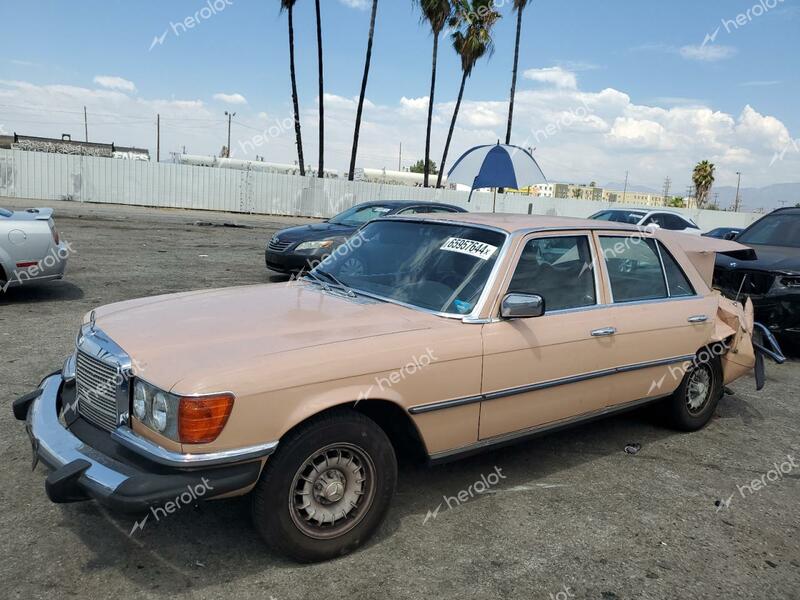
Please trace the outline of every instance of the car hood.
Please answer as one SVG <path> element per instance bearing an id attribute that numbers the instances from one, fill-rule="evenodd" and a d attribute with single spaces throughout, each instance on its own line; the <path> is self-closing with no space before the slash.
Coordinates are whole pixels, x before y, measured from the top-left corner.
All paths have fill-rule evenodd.
<path id="1" fill-rule="evenodd" d="M 302 241 L 316 241 L 338 236 L 349 237 L 357 228 L 329 223 L 316 223 L 313 224 L 289 228 L 279 231 L 275 236 L 282 242 L 289 242 L 294 243 Z"/>
<path id="2" fill-rule="evenodd" d="M 185 394 L 204 392 L 196 389 L 196 383 L 212 372 L 216 375 L 235 371 L 266 356 L 355 340 L 429 328 L 440 318 L 392 304 L 363 298 L 351 299 L 322 291 L 317 285 L 305 282 L 285 283 L 213 290 L 161 296 L 109 305 L 95 310 L 96 326 L 102 330 L 133 359 L 134 373 L 161 388 Z M 298 355 L 297 369 L 311 367 Z"/>
<path id="3" fill-rule="evenodd" d="M 795 273 L 800 272 L 800 249 L 791 247 L 760 245 L 751 245 L 757 256 L 757 260 L 736 260 L 726 256 L 717 256 L 716 265 L 726 268 L 737 268 L 753 270 L 771 271 L 785 273 Z"/>

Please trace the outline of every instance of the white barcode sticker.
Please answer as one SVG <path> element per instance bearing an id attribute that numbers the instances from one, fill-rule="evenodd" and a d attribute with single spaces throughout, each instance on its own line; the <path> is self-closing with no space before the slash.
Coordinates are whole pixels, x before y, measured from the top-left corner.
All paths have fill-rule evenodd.
<path id="1" fill-rule="evenodd" d="M 498 247 L 481 242 L 466 239 L 451 237 L 443 245 L 440 249 L 464 254 L 485 260 L 491 258 L 496 251 Z"/>

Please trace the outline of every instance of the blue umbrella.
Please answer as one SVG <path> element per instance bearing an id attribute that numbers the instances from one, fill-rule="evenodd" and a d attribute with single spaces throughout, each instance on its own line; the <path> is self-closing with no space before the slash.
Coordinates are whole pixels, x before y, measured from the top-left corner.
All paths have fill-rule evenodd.
<path id="1" fill-rule="evenodd" d="M 547 180 L 539 165 L 529 151 L 521 147 L 499 144 L 478 146 L 469 150 L 458 159 L 448 174 L 448 183 L 459 183 L 471 186 L 470 201 L 473 190 L 483 188 L 511 188 L 516 189 Z"/>

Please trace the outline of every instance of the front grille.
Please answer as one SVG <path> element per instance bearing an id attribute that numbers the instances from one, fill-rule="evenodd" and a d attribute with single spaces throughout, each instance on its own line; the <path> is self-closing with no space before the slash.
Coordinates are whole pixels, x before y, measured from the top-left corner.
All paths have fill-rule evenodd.
<path id="1" fill-rule="evenodd" d="M 286 242 L 279 240 L 276 236 L 270 240 L 268 247 L 269 250 L 275 252 L 284 252 L 291 246 L 291 242 Z"/>
<path id="2" fill-rule="evenodd" d="M 117 403 L 116 396 L 118 381 L 118 371 L 116 367 L 107 364 L 82 352 L 78 352 L 76 364 L 76 377 L 78 408 L 78 412 L 89 421 L 109 431 L 115 429 L 117 425 Z"/>
<path id="3" fill-rule="evenodd" d="M 740 269 L 717 269 L 714 278 L 714 286 L 723 291 L 728 296 L 735 297 L 740 290 L 742 296 L 757 295 L 763 295 L 767 293 L 773 285 L 776 276 L 768 272 Z"/>

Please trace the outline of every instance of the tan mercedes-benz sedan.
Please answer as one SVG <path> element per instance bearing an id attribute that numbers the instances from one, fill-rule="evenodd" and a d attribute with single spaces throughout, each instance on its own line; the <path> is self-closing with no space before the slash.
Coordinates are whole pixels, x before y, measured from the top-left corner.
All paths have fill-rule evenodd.
<path id="1" fill-rule="evenodd" d="M 710 288 L 716 252 L 747 260 L 753 251 L 736 243 L 605 222 L 529 216 L 468 214 L 384 218 L 369 223 L 313 271 L 294 282 L 151 297 L 102 307 L 87 315 L 77 337 L 75 351 L 61 371 L 44 379 L 38 389 L 14 402 L 14 414 L 26 423 L 36 460 L 50 468 L 45 487 L 52 502 L 69 502 L 93 498 L 116 509 L 162 516 L 174 510 L 190 490 L 193 501 L 251 494 L 254 525 L 270 546 L 300 561 L 324 560 L 350 552 L 370 538 L 387 512 L 396 483 L 398 453 L 417 452 L 432 462 L 444 461 L 648 403 L 660 403 L 670 426 L 693 431 L 708 423 L 727 384 L 755 368 L 759 387 L 763 385 L 763 356 L 784 360 L 770 333 L 753 321 L 752 306 L 728 300 Z"/>

